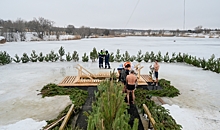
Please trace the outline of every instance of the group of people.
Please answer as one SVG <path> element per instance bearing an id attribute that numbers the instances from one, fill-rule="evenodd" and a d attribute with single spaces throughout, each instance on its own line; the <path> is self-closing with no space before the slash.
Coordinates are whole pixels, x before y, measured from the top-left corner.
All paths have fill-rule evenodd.
<path id="1" fill-rule="evenodd" d="M 102 49 L 98 54 L 99 60 L 99 66 L 100 70 L 102 68 L 104 68 L 103 65 L 103 61 L 105 61 L 105 65 L 105 69 L 110 69 L 110 65 L 109 60 L 110 56 L 108 51 L 106 49 L 105 53 Z"/>
<path id="2" fill-rule="evenodd" d="M 124 86 L 123 92 L 126 93 L 127 103 L 129 105 L 131 100 L 131 103 L 134 104 L 135 98 L 135 93 L 134 93 L 136 88 L 138 84 L 137 84 L 138 82 L 137 73 L 136 73 L 134 68 L 133 70 L 130 62 L 127 62 L 121 65 L 117 68 L 119 75 L 119 82 L 121 82 L 125 85 Z M 155 85 L 158 86 L 158 75 L 159 67 L 160 67 L 157 60 L 155 60 L 155 62 L 152 68 L 154 72 L 153 74 L 155 75 L 156 79 L 153 84 L 157 84 Z M 130 96 L 130 92 L 132 95 L 132 101 L 130 98 L 129 100 Z"/>

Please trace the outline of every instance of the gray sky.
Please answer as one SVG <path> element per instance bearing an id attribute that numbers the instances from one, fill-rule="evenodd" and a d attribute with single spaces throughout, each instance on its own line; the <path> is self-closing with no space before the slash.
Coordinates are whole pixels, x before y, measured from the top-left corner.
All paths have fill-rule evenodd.
<path id="1" fill-rule="evenodd" d="M 17 18 L 21 18 L 25 20 L 31 20 L 35 17 L 43 17 L 47 19 L 51 20 L 55 22 L 55 26 L 66 26 L 71 24 L 78 28 L 82 26 L 102 28 L 109 28 L 114 29 L 119 28 L 142 29 L 183 29 L 184 13 L 184 0 L 139 0 L 139 3 L 130 20 L 129 19 L 133 11 L 138 0 L 0 0 L 0 19 L 9 20 L 16 20 Z M 205 28 L 220 28 L 220 0 L 185 0 L 185 29 L 193 29 L 197 26 L 201 25 Z"/>

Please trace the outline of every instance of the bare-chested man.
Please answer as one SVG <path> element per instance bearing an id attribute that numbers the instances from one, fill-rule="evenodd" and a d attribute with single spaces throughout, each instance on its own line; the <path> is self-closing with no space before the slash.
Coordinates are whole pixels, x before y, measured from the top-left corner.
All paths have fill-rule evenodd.
<path id="1" fill-rule="evenodd" d="M 135 97 L 134 93 L 135 87 L 135 85 L 137 81 L 137 78 L 135 74 L 134 75 L 134 70 L 131 70 L 130 74 L 128 76 L 127 74 L 126 80 L 127 86 L 126 84 L 127 90 L 127 100 L 129 105 L 129 95 L 131 91 L 132 93 L 133 103 L 134 105 Z"/>
<path id="2" fill-rule="evenodd" d="M 154 69 L 156 80 L 156 86 L 158 86 L 158 75 L 159 67 L 160 67 L 158 63 L 158 60 L 155 60 Z"/>

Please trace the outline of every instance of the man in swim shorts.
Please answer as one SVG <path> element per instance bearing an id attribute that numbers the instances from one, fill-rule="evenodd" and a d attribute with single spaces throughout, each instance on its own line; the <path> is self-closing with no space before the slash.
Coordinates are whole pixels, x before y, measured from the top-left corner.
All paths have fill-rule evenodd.
<path id="1" fill-rule="evenodd" d="M 134 93 L 135 89 L 135 86 L 137 82 L 137 78 L 134 72 L 134 70 L 131 70 L 130 74 L 128 76 L 127 74 L 126 80 L 127 86 L 126 84 L 127 94 L 127 102 L 129 105 L 129 95 L 131 91 L 132 93 L 133 103 L 134 105 L 135 97 Z"/>
<path id="2" fill-rule="evenodd" d="M 158 60 L 155 60 L 154 69 L 156 80 L 156 86 L 158 86 L 158 75 L 159 67 L 160 67 L 158 63 Z"/>

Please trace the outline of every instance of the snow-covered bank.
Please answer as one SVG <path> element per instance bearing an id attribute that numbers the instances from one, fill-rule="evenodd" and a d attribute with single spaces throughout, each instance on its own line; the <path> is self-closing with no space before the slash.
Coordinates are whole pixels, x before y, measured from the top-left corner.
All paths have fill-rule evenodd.
<path id="1" fill-rule="evenodd" d="M 30 62 L 25 64 L 19 63 L 12 63 L 4 66 L 0 66 L 0 103 L 2 104 L 0 107 L 0 128 L 6 125 L 13 124 L 19 121 L 27 118 L 31 118 L 37 121 L 42 121 L 55 118 L 61 110 L 65 108 L 70 101 L 68 96 L 61 96 L 41 98 L 41 95 L 37 95 L 43 86 L 49 83 L 58 83 L 66 76 L 77 75 L 77 71 L 74 67 L 79 64 L 88 69 L 94 73 L 101 71 L 111 71 L 106 69 L 99 70 L 97 61 L 93 63 L 91 62 L 86 63 L 80 62 L 58 62 L 50 63 L 52 62 L 34 63 Z M 196 130 L 200 128 L 205 129 L 218 129 L 220 125 L 219 122 L 220 114 L 219 110 L 220 106 L 219 98 L 220 92 L 219 83 L 220 85 L 220 74 L 218 74 L 188 65 L 180 63 L 160 63 L 161 67 L 159 74 L 159 78 L 164 78 L 171 81 L 171 84 L 178 88 L 182 94 L 174 98 L 163 98 L 164 101 L 170 105 L 177 105 L 181 108 L 175 107 L 169 108 L 176 121 L 182 125 L 185 130 L 191 129 Z M 131 54 L 137 55 L 138 50 L 142 50 L 142 52 L 151 51 L 157 52 L 160 51 L 163 53 L 182 52 L 188 53 L 195 56 L 209 58 L 213 54 L 219 57 L 220 44 L 219 39 L 204 39 L 182 38 L 175 38 L 176 42 L 173 42 L 174 38 L 162 38 L 140 37 L 126 37 L 128 38 L 98 39 L 87 39 L 76 41 L 24 42 L 16 42 L 0 45 L 0 50 L 8 52 L 12 57 L 16 54 L 21 55 L 26 51 L 29 55 L 33 49 L 38 52 L 48 53 L 52 50 L 58 50 L 62 45 L 67 53 L 77 50 L 81 57 L 84 52 L 89 53 L 94 46 L 99 50 L 104 48 L 112 52 L 116 52 L 116 49 L 120 49 L 123 54 L 126 50 Z M 142 62 L 141 64 L 145 68 L 140 72 L 143 74 L 148 74 L 150 63 L 146 63 Z M 111 68 L 117 68 L 120 63 L 111 63 Z M 188 119 L 187 122 L 183 120 Z"/>
<path id="2" fill-rule="evenodd" d="M 170 110 L 170 112 L 171 116 L 175 119 L 177 123 L 182 125 L 183 126 L 183 130 L 199 130 L 206 129 L 215 130 L 219 130 L 220 123 L 219 112 L 215 111 L 211 112 L 205 111 L 200 111 L 192 109 L 186 108 L 180 108 L 179 106 L 175 105 L 170 106 L 170 105 L 167 104 L 162 106 Z"/>
<path id="3" fill-rule="evenodd" d="M 3 36 L 0 36 L 0 40 L 5 39 Z"/>
<path id="4" fill-rule="evenodd" d="M 0 44 L 2 44 L 6 42 L 6 39 L 2 36 L 0 36 Z"/>
<path id="5" fill-rule="evenodd" d="M 46 126 L 47 122 L 46 124 L 46 121 L 42 121 L 38 122 L 30 118 L 26 118 L 28 119 L 22 120 L 13 124 L 9 124 L 9 125 L 0 127 L 1 130 L 38 130 L 42 129 L 42 127 Z"/>

